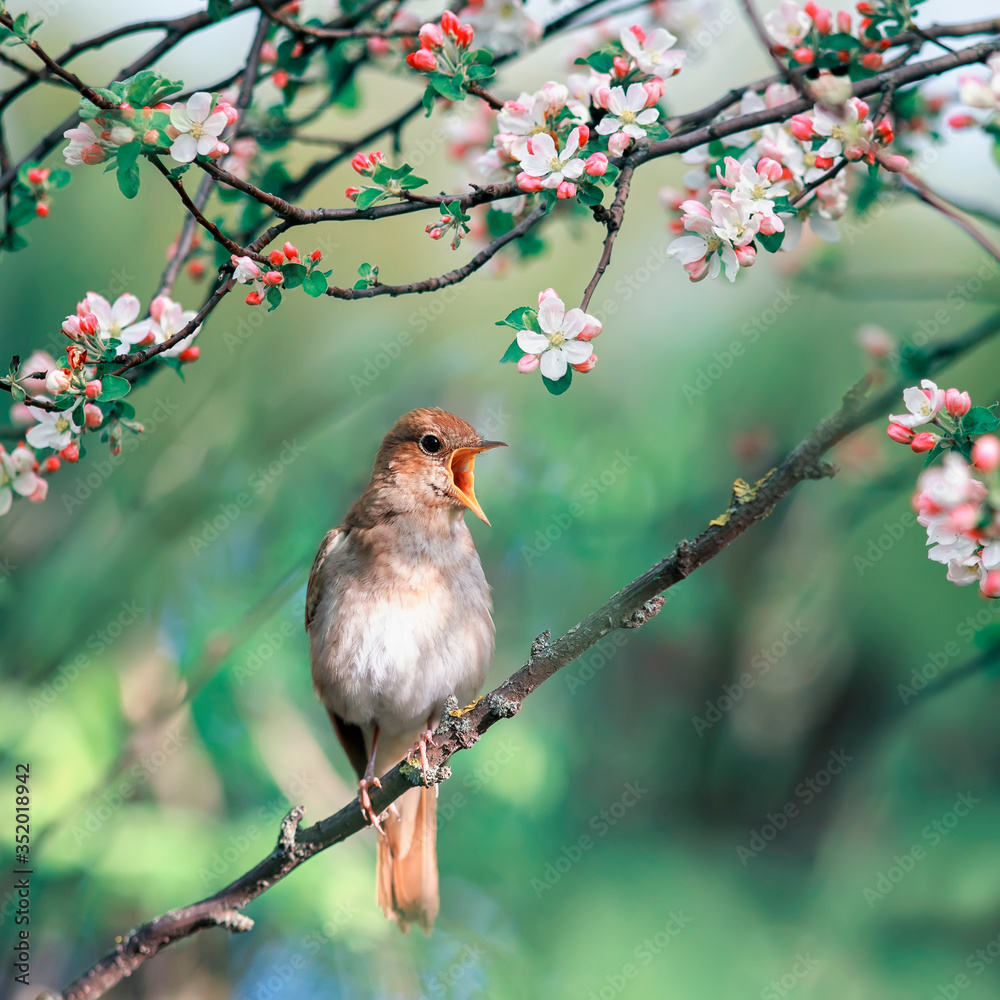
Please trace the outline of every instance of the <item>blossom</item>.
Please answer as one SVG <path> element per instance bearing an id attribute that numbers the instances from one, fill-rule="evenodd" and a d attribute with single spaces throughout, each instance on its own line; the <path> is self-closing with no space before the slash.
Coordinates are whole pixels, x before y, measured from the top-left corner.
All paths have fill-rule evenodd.
<path id="1" fill-rule="evenodd" d="M 35 454 L 29 449 L 20 445 L 8 454 L 4 448 L 0 445 L 0 515 L 5 514 L 11 507 L 14 493 L 34 499 L 40 485 L 44 488 L 46 484 L 35 472 Z"/>
<path id="2" fill-rule="evenodd" d="M 668 77 L 680 72 L 685 56 L 684 50 L 668 51 L 676 44 L 677 38 L 664 28 L 657 28 L 648 35 L 637 25 L 628 28 L 622 27 L 620 34 L 621 44 L 629 55 L 633 58 L 641 71 L 650 75 Z"/>
<path id="3" fill-rule="evenodd" d="M 480 39 L 481 44 L 499 55 L 517 51 L 540 40 L 542 33 L 542 25 L 527 16 L 525 3 L 521 0 L 473 0 L 470 5 L 459 12 L 459 16 L 473 26 Z"/>
<path id="4" fill-rule="evenodd" d="M 149 332 L 153 333 L 154 343 L 159 344 L 169 339 L 182 330 L 196 315 L 195 310 L 183 310 L 183 306 L 164 295 L 155 297 L 150 306 L 150 318 L 147 322 Z M 200 330 L 199 325 L 187 336 L 161 353 L 165 357 L 175 357 L 181 354 L 191 343 Z"/>
<path id="5" fill-rule="evenodd" d="M 32 406 L 28 409 L 38 422 L 26 432 L 26 440 L 34 449 L 51 448 L 58 450 L 65 447 L 80 433 L 82 428 L 73 422 L 73 410 L 59 411 L 51 411 Z"/>
<path id="6" fill-rule="evenodd" d="M 241 256 L 231 255 L 231 260 L 234 265 L 234 278 L 237 283 L 249 283 L 260 277 L 261 269 L 249 256 Z"/>
<path id="7" fill-rule="evenodd" d="M 853 98 L 842 105 L 842 117 L 836 117 L 819 105 L 814 106 L 813 128 L 817 135 L 829 137 L 816 152 L 818 156 L 832 158 L 842 155 L 848 159 L 860 159 L 870 151 L 874 125 L 867 117 L 869 108 L 865 102 L 857 98 Z"/>
<path id="8" fill-rule="evenodd" d="M 992 110 L 997 108 L 1000 103 L 1000 59 L 996 53 L 986 61 L 993 74 L 990 80 L 985 81 L 973 76 L 965 77 L 961 80 L 960 89 L 960 99 L 962 103 L 976 108 Z"/>
<path id="9" fill-rule="evenodd" d="M 640 126 L 651 124 L 657 120 L 660 112 L 655 108 L 645 108 L 648 94 L 641 84 L 635 83 L 630 85 L 627 92 L 621 87 L 611 87 L 606 96 L 606 106 L 609 113 L 597 124 L 596 131 L 602 135 L 611 135 L 620 131 L 631 138 L 641 138 L 646 136 L 646 130 Z"/>
<path id="10" fill-rule="evenodd" d="M 745 204 L 751 212 L 770 216 L 774 216 L 774 198 L 788 195 L 788 190 L 780 181 L 782 170 L 781 165 L 772 159 L 766 158 L 761 159 L 755 168 L 751 162 L 738 163 L 731 157 L 726 157 L 726 166 L 725 183 L 733 188 L 731 197 L 733 201 Z M 784 225 L 778 220 L 776 231 L 781 232 Z"/>
<path id="11" fill-rule="evenodd" d="M 788 49 L 793 49 L 801 45 L 804 38 L 812 26 L 812 21 L 808 14 L 797 4 L 788 0 L 783 0 L 778 10 L 768 12 L 764 18 L 764 24 L 769 35 L 778 45 Z"/>
<path id="12" fill-rule="evenodd" d="M 84 298 L 86 312 L 94 316 L 98 324 L 98 334 L 103 339 L 118 339 L 125 343 L 134 343 L 126 335 L 139 314 L 141 306 L 137 297 L 129 293 L 124 293 L 118 297 L 112 306 L 103 296 L 89 291 Z M 70 321 L 71 317 L 67 317 L 66 323 Z"/>
<path id="13" fill-rule="evenodd" d="M 76 126 L 62 133 L 64 137 L 70 139 L 70 143 L 63 151 L 65 161 L 70 165 L 93 164 L 100 162 L 107 157 L 105 150 L 97 134 L 87 122 L 81 122 Z"/>
<path id="14" fill-rule="evenodd" d="M 979 503 L 985 498 L 986 488 L 981 482 L 973 478 L 970 465 L 955 451 L 949 451 L 944 455 L 941 465 L 931 466 L 923 471 L 918 481 L 918 493 L 914 503 L 922 513 L 917 517 L 934 516 L 942 511 L 947 511 L 967 502 Z"/>
<path id="15" fill-rule="evenodd" d="M 904 390 L 903 399 L 909 412 L 905 414 L 889 415 L 890 421 L 912 429 L 930 422 L 943 407 L 945 400 L 945 392 L 937 387 L 935 383 L 928 379 L 923 379 L 919 387 L 910 387 Z"/>
<path id="16" fill-rule="evenodd" d="M 228 123 L 226 112 L 217 110 L 212 114 L 212 95 L 206 92 L 199 91 L 192 95 L 187 104 L 177 103 L 170 110 L 170 123 L 174 140 L 170 148 L 170 154 L 173 159 L 182 163 L 192 162 L 197 155 L 210 155 L 218 144 L 218 138 Z"/>
<path id="17" fill-rule="evenodd" d="M 584 161 L 575 156 L 579 148 L 578 132 L 575 128 L 569 135 L 563 151 L 557 151 L 554 139 L 546 132 L 537 133 L 528 142 L 529 151 L 521 160 L 521 170 L 529 176 L 540 180 L 542 187 L 549 189 L 557 189 L 564 180 L 575 180 L 584 173 Z"/>
<path id="18" fill-rule="evenodd" d="M 585 363 L 593 353 L 589 340 L 580 339 L 580 335 L 595 327 L 600 330 L 600 322 L 577 307 L 567 310 L 563 301 L 552 290 L 547 290 L 539 296 L 538 321 L 541 332 L 522 330 L 517 333 L 517 344 L 525 353 L 539 357 L 541 374 L 550 380 L 555 381 L 563 377 L 569 365 Z"/>

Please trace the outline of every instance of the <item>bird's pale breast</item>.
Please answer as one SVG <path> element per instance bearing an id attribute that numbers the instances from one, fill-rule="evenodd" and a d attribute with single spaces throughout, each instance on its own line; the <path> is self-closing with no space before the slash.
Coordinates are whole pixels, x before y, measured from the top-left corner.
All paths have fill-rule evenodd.
<path id="1" fill-rule="evenodd" d="M 364 727 L 376 722 L 384 734 L 413 732 L 423 728 L 429 716 L 437 717 L 445 699 L 453 693 L 463 705 L 477 693 L 493 655 L 494 635 L 488 587 L 467 526 L 460 517 L 449 517 L 428 531 L 426 520 L 419 527 L 397 517 L 390 524 L 350 529 L 333 547 L 322 567 L 321 594 L 310 629 L 314 684 L 323 703 L 344 720 Z"/>

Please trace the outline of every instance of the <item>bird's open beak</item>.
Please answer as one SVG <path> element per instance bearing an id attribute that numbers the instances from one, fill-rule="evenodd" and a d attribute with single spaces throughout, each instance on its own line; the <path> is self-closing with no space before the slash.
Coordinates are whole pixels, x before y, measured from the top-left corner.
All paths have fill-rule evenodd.
<path id="1" fill-rule="evenodd" d="M 464 505 L 489 526 L 490 523 L 477 500 L 474 491 L 474 458 L 480 453 L 498 447 L 507 447 L 505 442 L 486 441 L 480 446 L 473 448 L 457 448 L 452 453 L 449 466 L 453 485 L 458 497 Z"/>

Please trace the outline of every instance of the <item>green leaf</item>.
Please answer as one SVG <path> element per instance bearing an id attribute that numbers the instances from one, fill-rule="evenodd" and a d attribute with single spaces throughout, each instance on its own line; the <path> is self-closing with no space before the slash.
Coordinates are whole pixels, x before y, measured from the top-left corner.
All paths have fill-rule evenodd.
<path id="1" fill-rule="evenodd" d="M 610 52 L 596 52 L 587 56 L 583 61 L 590 66 L 599 72 L 604 73 L 610 72 L 613 67 L 614 57 Z"/>
<path id="2" fill-rule="evenodd" d="M 327 287 L 327 279 L 320 271 L 314 269 L 306 278 L 303 283 L 303 288 L 306 293 L 313 297 L 318 297 L 325 294 Z"/>
<path id="3" fill-rule="evenodd" d="M 209 0 L 207 10 L 212 21 L 218 21 L 223 19 L 229 15 L 231 11 L 231 0 Z"/>
<path id="4" fill-rule="evenodd" d="M 272 286 L 267 290 L 266 298 L 269 304 L 268 312 L 274 311 L 280 304 L 283 297 L 280 290 L 277 286 Z"/>
<path id="5" fill-rule="evenodd" d="M 539 332 L 539 327 L 537 321 L 537 310 L 531 307 L 523 306 L 512 310 L 505 319 L 496 322 L 495 325 L 501 326 L 504 325 L 517 330 L 527 329 Z"/>
<path id="6" fill-rule="evenodd" d="M 985 406 L 976 406 L 971 408 L 962 420 L 962 432 L 969 436 L 974 436 L 993 432 L 1000 424 L 1000 418 L 996 417 Z"/>
<path id="7" fill-rule="evenodd" d="M 363 211 L 369 208 L 386 196 L 385 192 L 378 188 L 366 187 L 358 195 L 356 201 L 356 206 L 359 211 Z"/>
<path id="8" fill-rule="evenodd" d="M 543 375 L 542 378 L 543 383 L 548 392 L 554 395 L 559 395 L 565 392 L 569 387 L 571 383 L 573 370 L 571 367 L 567 367 L 565 374 L 559 380 L 551 380 Z"/>
<path id="9" fill-rule="evenodd" d="M 456 102 L 464 100 L 465 92 L 459 80 L 452 76 L 441 73 L 436 73 L 431 75 L 430 82 L 437 92 L 447 99 Z"/>
<path id="10" fill-rule="evenodd" d="M 846 33 L 841 32 L 832 34 L 822 38 L 821 43 L 824 48 L 831 49 L 839 51 L 856 49 L 861 47 L 861 42 L 855 37 Z"/>
<path id="11" fill-rule="evenodd" d="M 300 263 L 289 263 L 282 266 L 280 269 L 283 276 L 283 286 L 287 289 L 291 289 L 302 285 L 308 273 L 306 266 Z"/>
<path id="12" fill-rule="evenodd" d="M 432 113 L 437 94 L 436 90 L 432 83 L 428 83 L 421 98 L 422 105 L 425 109 L 425 117 L 429 117 Z"/>
<path id="13" fill-rule="evenodd" d="M 500 364 L 515 363 L 519 361 L 525 352 L 519 347 L 516 338 L 509 346 L 500 360 Z"/>
<path id="14" fill-rule="evenodd" d="M 57 188 L 61 188 L 66 186 L 70 183 L 72 176 L 70 171 L 63 169 L 55 169 L 50 172 L 48 180 L 50 187 Z"/>
<path id="15" fill-rule="evenodd" d="M 355 282 L 353 286 L 352 286 L 354 290 L 361 290 L 369 288 L 369 282 L 364 280 L 360 280 Z"/>
<path id="16" fill-rule="evenodd" d="M 466 76 L 469 80 L 474 81 L 489 79 L 496 75 L 496 70 L 491 66 L 474 64 L 467 67 L 465 71 Z"/>
<path id="17" fill-rule="evenodd" d="M 466 58 L 471 63 L 475 64 L 490 65 L 494 60 L 494 55 L 490 50 L 481 48 L 468 53 Z"/>
<path id="18" fill-rule="evenodd" d="M 770 253 L 775 253 L 780 249 L 785 235 L 784 231 L 769 235 L 757 233 L 755 239 L 762 247 L 766 251 Z"/>
<path id="19" fill-rule="evenodd" d="M 9 252 L 17 252 L 23 250 L 29 245 L 27 240 L 20 232 L 13 230 L 0 237 L 0 248 Z"/>
<path id="20" fill-rule="evenodd" d="M 399 187 L 404 190 L 407 190 L 423 186 L 428 183 L 426 179 L 411 174 L 404 177 L 398 181 Z"/>
<path id="21" fill-rule="evenodd" d="M 117 179 L 119 188 L 126 198 L 131 199 L 137 195 L 140 185 L 139 169 L 137 159 L 141 149 L 141 143 L 134 141 L 119 147 L 117 158 Z"/>
<path id="22" fill-rule="evenodd" d="M 365 278 L 370 277 L 372 270 L 372 265 L 366 262 L 361 264 L 357 269 L 357 272 L 360 277 Z"/>
<path id="23" fill-rule="evenodd" d="M 131 383 L 127 380 L 119 376 L 107 375 L 102 378 L 102 391 L 98 399 L 99 402 L 106 402 L 120 398 L 128 394 L 131 388 Z"/>
<path id="24" fill-rule="evenodd" d="M 7 217 L 8 226 L 21 226 L 32 220 L 36 217 L 35 201 L 31 198 L 25 198 L 14 205 Z"/>
<path id="25" fill-rule="evenodd" d="M 585 205 L 594 206 L 601 204 L 604 192 L 595 184 L 589 184 L 578 187 L 577 196 L 580 202 Z"/>

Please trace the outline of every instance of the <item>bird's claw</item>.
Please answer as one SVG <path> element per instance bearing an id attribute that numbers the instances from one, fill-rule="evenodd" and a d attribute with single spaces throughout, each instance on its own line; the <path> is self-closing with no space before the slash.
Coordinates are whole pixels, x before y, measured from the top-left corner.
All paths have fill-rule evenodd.
<path id="1" fill-rule="evenodd" d="M 407 758 L 412 764 L 412 755 L 414 749 L 418 750 L 424 786 L 428 785 L 429 764 L 426 751 L 427 745 L 432 739 L 434 735 L 434 731 L 430 727 L 419 735 L 415 748 L 411 748 Z"/>
<path id="2" fill-rule="evenodd" d="M 381 783 L 378 777 L 365 775 L 359 782 L 359 803 L 364 819 L 377 830 L 379 834 L 384 835 L 384 831 L 379 821 L 379 817 L 374 810 L 369 794 L 369 788 L 373 787 L 381 789 Z"/>

